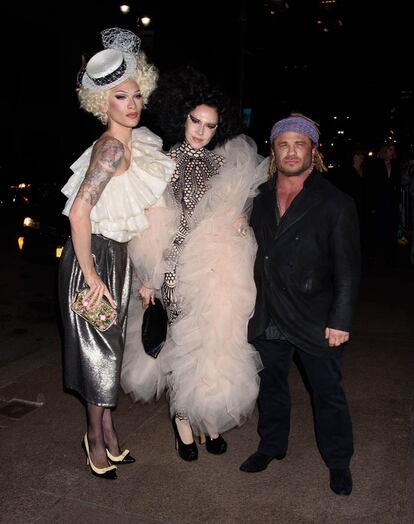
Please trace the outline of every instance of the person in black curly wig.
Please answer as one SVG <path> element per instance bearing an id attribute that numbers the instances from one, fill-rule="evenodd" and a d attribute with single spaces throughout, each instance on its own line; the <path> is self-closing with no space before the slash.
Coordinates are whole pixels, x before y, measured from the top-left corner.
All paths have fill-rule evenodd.
<path id="1" fill-rule="evenodd" d="M 217 125 L 209 141 L 204 147 L 210 150 L 242 132 L 242 123 L 237 110 L 228 97 L 219 87 L 211 84 L 205 75 L 191 66 L 186 66 L 171 71 L 163 75 L 159 81 L 158 86 L 152 95 L 149 104 L 149 111 L 153 113 L 164 139 L 164 146 L 171 146 L 185 139 L 185 126 L 190 114 L 198 106 L 205 105 L 217 111 Z"/>
<path id="2" fill-rule="evenodd" d="M 177 215 L 170 244 L 164 253 L 166 268 L 159 292 L 167 312 L 169 321 L 169 337 L 156 361 L 137 349 L 134 322 L 127 324 L 131 334 L 123 377 L 123 389 L 137 400 L 147 401 L 167 388 L 178 455 L 185 461 L 194 461 L 199 457 L 194 435 L 199 435 L 201 444 L 205 442 L 207 452 L 218 455 L 226 451 L 228 445 L 220 433 L 241 425 L 253 412 L 258 392 L 258 375 L 261 365 L 254 349 L 247 341 L 247 321 L 254 307 L 255 289 L 253 278 L 253 264 L 256 243 L 248 225 L 246 207 L 253 186 L 258 183 L 255 176 L 258 159 L 256 144 L 248 137 L 241 135 L 241 122 L 228 97 L 217 87 L 211 84 L 204 74 L 188 66 L 163 75 L 149 107 L 157 116 L 157 123 L 165 144 L 172 146 L 167 155 L 175 161 L 176 167 L 167 188 L 166 200 L 171 201 Z M 148 301 L 152 301 L 155 289 L 147 289 L 148 295 L 140 294 Z M 154 236 L 161 235 L 161 228 L 155 229 Z"/>

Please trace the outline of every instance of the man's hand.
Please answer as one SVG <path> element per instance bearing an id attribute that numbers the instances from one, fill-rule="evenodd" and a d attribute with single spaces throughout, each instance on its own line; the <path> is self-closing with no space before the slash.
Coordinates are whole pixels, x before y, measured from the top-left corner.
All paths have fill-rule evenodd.
<path id="1" fill-rule="evenodd" d="M 344 331 L 338 330 L 331 328 L 326 328 L 325 331 L 325 337 L 328 341 L 328 345 L 331 347 L 337 347 L 346 342 L 349 340 L 350 333 Z"/>

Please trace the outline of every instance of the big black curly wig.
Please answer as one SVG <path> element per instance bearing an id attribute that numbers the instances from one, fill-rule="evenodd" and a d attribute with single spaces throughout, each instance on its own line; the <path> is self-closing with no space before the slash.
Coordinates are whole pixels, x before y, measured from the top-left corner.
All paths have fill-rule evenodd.
<path id="1" fill-rule="evenodd" d="M 191 66 L 185 66 L 170 71 L 160 75 L 157 89 L 153 93 L 150 99 L 148 108 L 155 117 L 155 122 L 164 140 L 164 144 L 168 147 L 184 140 L 185 134 L 185 123 L 189 113 L 196 107 L 203 104 L 217 109 L 219 118 L 217 131 L 208 145 L 207 149 L 212 149 L 217 145 L 222 144 L 242 131 L 242 125 L 239 113 L 228 97 L 218 86 L 211 84 L 205 74 L 195 69 Z"/>

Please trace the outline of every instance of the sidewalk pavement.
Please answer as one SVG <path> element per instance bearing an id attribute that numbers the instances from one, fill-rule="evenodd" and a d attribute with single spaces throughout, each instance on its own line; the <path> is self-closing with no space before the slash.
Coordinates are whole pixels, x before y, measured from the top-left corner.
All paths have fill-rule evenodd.
<path id="1" fill-rule="evenodd" d="M 389 274 L 364 277 L 354 331 L 344 357 L 344 381 L 354 425 L 355 453 L 352 464 L 354 490 L 349 497 L 338 497 L 329 490 L 329 476 L 316 447 L 309 396 L 296 368 L 291 371 L 292 420 L 289 452 L 285 460 L 272 462 L 266 471 L 256 474 L 239 472 L 239 465 L 257 446 L 257 412 L 243 427 L 227 432 L 228 452 L 221 456 L 210 455 L 200 446 L 199 461 L 187 464 L 176 455 L 166 399 L 149 405 L 135 405 L 123 393 L 114 416 L 123 445 L 128 447 L 138 461 L 132 465 L 119 467 L 117 481 L 107 481 L 93 477 L 85 463 L 81 442 L 85 429 L 85 419 L 81 404 L 74 396 L 63 392 L 61 373 L 61 344 L 54 314 L 54 268 L 30 265 L 13 259 L 0 262 L 2 288 L 7 290 L 0 303 L 0 523 L 82 523 L 189 524 L 201 523 L 230 524 L 320 524 L 324 523 L 381 524 L 414 524 L 414 396 L 414 271 L 406 268 Z"/>

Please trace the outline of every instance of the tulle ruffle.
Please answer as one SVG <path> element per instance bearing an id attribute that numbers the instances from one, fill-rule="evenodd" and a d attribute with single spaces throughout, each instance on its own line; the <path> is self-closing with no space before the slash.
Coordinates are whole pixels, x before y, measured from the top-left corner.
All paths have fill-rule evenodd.
<path id="1" fill-rule="evenodd" d="M 174 206 L 167 206 L 165 200 L 169 195 L 165 195 L 153 206 L 146 213 L 149 226 L 139 237 L 134 237 L 128 244 L 128 251 L 134 267 L 138 287 L 142 284 L 149 288 L 160 289 L 164 278 L 164 274 L 168 269 L 165 252 L 176 230 L 179 220 L 179 210 Z"/>
<path id="2" fill-rule="evenodd" d="M 141 329 L 144 311 L 138 293 L 140 283 L 135 274 L 132 283 L 132 287 L 127 317 L 128 321 L 121 376 L 121 386 L 126 395 L 130 395 L 132 400 L 146 403 L 155 399 L 159 399 L 165 390 L 166 386 L 166 375 L 161 367 L 162 363 L 161 354 L 156 360 L 145 353 L 141 341 Z"/>
<path id="3" fill-rule="evenodd" d="M 125 242 L 138 235 L 149 226 L 145 211 L 159 200 L 163 193 L 175 167 L 175 163 L 162 152 L 162 142 L 160 138 L 145 127 L 132 130 L 132 159 L 129 169 L 120 176 L 112 177 L 102 193 L 97 203 L 93 208 L 91 214 L 92 232 L 120 242 Z M 69 198 L 62 213 L 68 215 L 85 175 L 89 164 L 92 149 L 91 145 L 71 167 L 73 174 L 61 191 Z"/>

